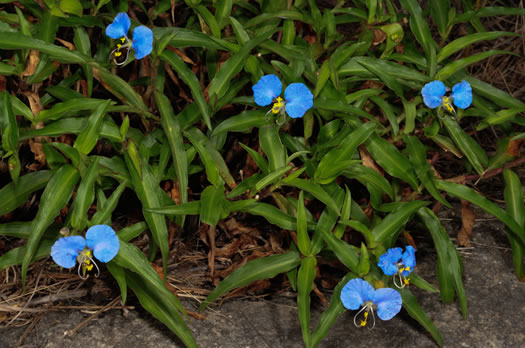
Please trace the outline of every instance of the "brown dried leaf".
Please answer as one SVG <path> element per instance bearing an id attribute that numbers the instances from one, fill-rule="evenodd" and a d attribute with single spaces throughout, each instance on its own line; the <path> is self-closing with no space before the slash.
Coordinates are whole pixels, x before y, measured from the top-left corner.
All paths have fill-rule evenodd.
<path id="1" fill-rule="evenodd" d="M 524 140 L 525 139 L 519 139 L 515 140 L 511 140 L 509 143 L 506 153 L 510 155 L 510 156 L 519 157 L 521 152 L 521 145 L 523 144 Z"/>
<path id="2" fill-rule="evenodd" d="M 239 239 L 235 238 L 233 241 L 220 248 L 215 248 L 215 253 L 216 257 L 222 257 L 231 258 L 239 249 L 240 244 L 241 244 Z"/>
<path id="3" fill-rule="evenodd" d="M 470 206 L 469 201 L 461 200 L 462 227 L 457 236 L 458 245 L 466 247 L 470 246 L 470 237 L 472 233 L 472 229 L 475 222 L 475 215 Z"/>
<path id="4" fill-rule="evenodd" d="M 39 62 L 39 57 L 40 51 L 34 50 L 30 50 L 29 60 L 24 71 L 22 74 L 23 77 L 28 76 L 32 76 L 35 72 L 37 66 Z"/>
<path id="5" fill-rule="evenodd" d="M 56 40 L 63 44 L 66 47 L 71 51 L 72 51 L 76 50 L 75 45 L 65 40 L 58 38 L 56 38 Z"/>
<path id="6" fill-rule="evenodd" d="M 38 93 L 33 92 L 29 91 L 27 91 L 23 93 L 28 99 L 30 106 L 30 108 L 34 116 L 38 115 L 38 114 L 42 109 L 43 111 L 43 107 L 41 104 L 40 99 Z M 40 128 L 44 128 L 42 123 Z M 39 129 L 38 126 L 37 124 L 37 129 Z"/>
<path id="7" fill-rule="evenodd" d="M 373 30 L 374 35 L 372 43 L 375 47 L 383 42 L 384 42 L 387 37 L 387 35 L 383 30 L 379 29 L 374 29 L 374 32 Z"/>
<path id="8" fill-rule="evenodd" d="M 368 151 L 367 150 L 364 145 L 359 145 L 359 150 L 360 156 L 363 162 L 362 163 L 364 166 L 372 169 L 379 173 L 379 174 L 384 175 L 382 169 L 378 167 Z"/>

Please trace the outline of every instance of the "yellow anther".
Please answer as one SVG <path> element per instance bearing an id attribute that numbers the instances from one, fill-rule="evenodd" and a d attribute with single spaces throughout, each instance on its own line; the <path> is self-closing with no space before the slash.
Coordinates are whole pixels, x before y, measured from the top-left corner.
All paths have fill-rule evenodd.
<path id="1" fill-rule="evenodd" d="M 452 105 L 452 102 L 450 97 L 445 96 L 442 100 L 442 104 L 450 113 L 454 113 L 454 109 Z"/>
<path id="2" fill-rule="evenodd" d="M 92 264 L 87 264 L 87 261 L 85 266 L 87 270 L 87 271 L 91 271 L 93 269 L 94 265 Z"/>
<path id="3" fill-rule="evenodd" d="M 123 37 L 119 39 L 121 40 L 121 42 L 123 43 L 127 40 L 125 39 L 127 38 Z"/>
<path id="4" fill-rule="evenodd" d="M 115 57 L 118 57 L 122 55 L 122 52 L 116 51 L 114 54 Z"/>
<path id="5" fill-rule="evenodd" d="M 364 320 L 361 320 L 360 322 L 360 326 L 362 327 L 366 326 L 368 317 L 368 313 L 369 314 L 367 310 L 364 314 Z"/>
<path id="6" fill-rule="evenodd" d="M 121 44 L 117 44 L 117 48 L 119 51 L 122 46 Z"/>
<path id="7" fill-rule="evenodd" d="M 281 109 L 283 105 L 283 99 L 280 97 L 278 97 L 272 107 L 272 113 L 277 114 Z"/>
<path id="8" fill-rule="evenodd" d="M 408 266 L 403 270 L 409 272 L 410 272 L 411 268 Z"/>

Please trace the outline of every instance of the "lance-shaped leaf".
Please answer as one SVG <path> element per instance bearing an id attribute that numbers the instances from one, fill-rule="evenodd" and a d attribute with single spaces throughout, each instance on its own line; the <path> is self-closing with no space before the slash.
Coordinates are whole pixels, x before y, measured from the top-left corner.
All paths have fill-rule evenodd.
<path id="1" fill-rule="evenodd" d="M 208 296 L 204 302 L 200 305 L 199 310 L 206 308 L 209 304 L 220 296 L 234 289 L 248 285 L 256 280 L 274 278 L 277 274 L 284 273 L 298 266 L 301 262 L 301 258 L 299 253 L 295 251 L 290 251 L 282 254 L 269 256 L 255 259 L 234 271 L 223 280 Z"/>
<path id="2" fill-rule="evenodd" d="M 377 126 L 373 123 L 369 122 L 360 126 L 347 136 L 343 140 L 338 146 L 331 150 L 324 156 L 323 156 L 315 173 L 314 177 L 316 181 L 326 183 L 333 180 L 344 168 L 337 167 L 335 171 L 334 168 L 335 164 L 347 160 L 351 159 L 353 154 L 359 145 L 366 141 L 375 130 Z"/>
<path id="3" fill-rule="evenodd" d="M 210 111 L 203 94 L 202 89 L 195 75 L 187 66 L 177 54 L 169 50 L 165 50 L 160 57 L 164 60 L 171 64 L 174 69 L 182 80 L 187 84 L 191 91 L 192 95 L 196 102 L 203 118 L 203 119 L 210 130 L 212 129 L 210 118 L 211 118 Z"/>
<path id="4" fill-rule="evenodd" d="M 150 166 L 144 158 L 140 158 L 137 152 L 130 150 L 135 147 L 133 143 L 128 143 L 128 151 L 125 155 L 125 159 L 131 179 L 133 187 L 142 205 L 144 217 L 150 229 L 154 241 L 161 251 L 163 262 L 164 274 L 166 277 L 167 271 L 168 251 L 168 233 L 165 218 L 163 215 L 152 213 L 147 210 L 149 208 L 156 208 L 162 206 L 164 201 L 161 195 L 165 194 L 160 188 L 159 183 Z"/>
<path id="5" fill-rule="evenodd" d="M 105 114 L 107 109 L 111 102 L 112 101 L 108 99 L 97 107 L 93 113 L 88 119 L 88 121 L 84 129 L 80 133 L 75 141 L 74 146 L 78 151 L 85 154 L 89 154 L 96 144 L 102 127 Z"/>
<path id="6" fill-rule="evenodd" d="M 397 238 L 398 234 L 408 221 L 413 214 L 422 207 L 430 203 L 426 201 L 411 201 L 413 202 L 403 203 L 396 209 L 388 215 L 378 224 L 372 229 L 372 234 L 375 240 L 379 242 L 385 242 L 385 247 L 391 247 Z"/>
<path id="7" fill-rule="evenodd" d="M 505 183 L 504 195 L 507 206 L 507 211 L 522 228 L 522 234 L 525 235 L 525 206 L 522 186 L 518 175 L 508 168 L 504 170 L 503 175 Z M 525 266 L 523 260 L 525 253 L 525 247 L 518 239 L 514 237 L 512 233 L 507 233 L 512 249 L 513 261 L 515 272 L 519 279 L 523 281 L 525 278 Z"/>
<path id="8" fill-rule="evenodd" d="M 45 231 L 53 222 L 63 208 L 65 207 L 71 196 L 74 188 L 80 177 L 78 171 L 70 165 L 64 165 L 57 171 L 49 181 L 41 197 L 39 209 L 35 218 L 32 223 L 32 233 L 29 238 L 26 245 L 27 248 L 24 257 L 22 265 L 22 283 L 25 287 L 25 279 L 28 267 L 33 259 L 36 251 L 40 244 L 41 239 Z"/>
<path id="9" fill-rule="evenodd" d="M 95 158 L 95 159 L 88 168 L 83 177 L 79 186 L 73 203 L 71 219 L 71 225 L 78 230 L 83 230 L 87 223 L 87 216 L 88 210 L 94 200 L 95 194 L 95 181 L 98 176 L 99 158 Z"/>
<path id="10" fill-rule="evenodd" d="M 310 294 L 313 288 L 316 271 L 316 266 L 317 264 L 315 256 L 308 256 L 301 261 L 297 277 L 297 289 L 298 293 L 297 298 L 298 314 L 302 332 L 303 340 L 306 347 L 311 347 L 310 317 L 310 309 L 311 299 Z"/>

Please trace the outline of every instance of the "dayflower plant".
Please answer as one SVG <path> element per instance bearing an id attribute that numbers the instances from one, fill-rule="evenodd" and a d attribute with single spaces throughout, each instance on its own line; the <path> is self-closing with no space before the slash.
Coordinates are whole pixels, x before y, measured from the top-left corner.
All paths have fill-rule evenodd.
<path id="1" fill-rule="evenodd" d="M 120 246 L 119 240 L 114 230 L 109 225 L 95 225 L 88 229 L 85 240 L 83 236 L 70 236 L 61 238 L 56 241 L 52 247 L 51 252 L 51 256 L 58 265 L 65 268 L 70 268 L 74 267 L 77 261 L 79 262 L 78 273 L 82 279 L 87 279 L 86 273 L 96 267 L 97 271 L 97 278 L 100 273 L 98 266 L 94 261 L 92 255 L 100 261 L 106 263 L 112 260 L 118 253 Z"/>
<path id="2" fill-rule="evenodd" d="M 153 38 L 152 30 L 143 25 L 136 27 L 133 31 L 133 40 L 131 41 L 127 36 L 131 24 L 129 16 L 126 13 L 122 12 L 117 14 L 113 22 L 106 27 L 106 35 L 113 39 L 118 39 L 117 48 L 112 53 L 114 60 L 117 65 L 122 65 L 127 61 L 130 47 L 135 51 L 135 59 L 141 59 L 150 54 L 152 50 Z M 124 60 L 121 60 L 123 55 L 125 51 L 126 56 Z"/>
<path id="3" fill-rule="evenodd" d="M 398 247 L 389 249 L 386 253 L 380 256 L 378 265 L 386 275 L 393 276 L 393 282 L 396 287 L 403 288 L 409 283 L 407 276 L 414 270 L 416 264 L 415 253 L 415 249 L 411 246 L 407 246 L 405 252 L 402 252 L 402 249 Z M 395 281 L 398 279 L 399 283 Z"/>
<path id="4" fill-rule="evenodd" d="M 313 107 L 313 96 L 309 89 L 302 83 L 292 83 L 285 89 L 284 96 L 284 101 L 280 96 L 282 89 L 282 85 L 280 80 L 276 75 L 270 74 L 262 77 L 252 88 L 254 95 L 255 103 L 260 106 L 267 106 L 273 102 L 271 113 L 284 115 L 284 110 L 291 118 L 299 118 L 303 116 L 307 110 Z"/>
<path id="5" fill-rule="evenodd" d="M 341 292 L 340 298 L 344 307 L 351 310 L 356 310 L 361 308 L 354 317 L 354 325 L 357 327 L 363 327 L 367 325 L 369 313 L 371 313 L 373 323 L 371 328 L 375 328 L 375 322 L 374 309 L 377 309 L 378 317 L 383 320 L 390 320 L 400 311 L 402 304 L 402 299 L 400 294 L 396 290 L 389 288 L 381 288 L 376 290 L 367 282 L 360 278 L 356 278 L 350 280 L 343 288 Z M 364 318 L 357 323 L 358 316 L 364 312 Z"/>
<path id="6" fill-rule="evenodd" d="M 422 89 L 421 92 L 423 99 L 426 106 L 432 109 L 443 106 L 451 113 L 455 112 L 452 103 L 458 108 L 465 109 L 471 105 L 472 101 L 472 89 L 469 83 L 464 80 L 456 84 L 452 88 L 452 94 L 450 96 L 445 96 L 447 89 L 443 82 L 436 80 L 426 84 Z"/>

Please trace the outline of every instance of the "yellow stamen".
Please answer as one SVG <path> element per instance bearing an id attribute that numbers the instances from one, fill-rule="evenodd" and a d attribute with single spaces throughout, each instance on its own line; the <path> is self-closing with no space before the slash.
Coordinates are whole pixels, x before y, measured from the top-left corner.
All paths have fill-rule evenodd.
<path id="1" fill-rule="evenodd" d="M 272 107 L 272 113 L 277 114 L 281 109 L 283 105 L 283 99 L 280 97 L 278 97 Z"/>
<path id="2" fill-rule="evenodd" d="M 123 43 L 127 40 L 125 39 L 127 38 L 123 37 L 119 39 L 121 40 L 121 42 Z"/>
<path id="3" fill-rule="evenodd" d="M 360 326 L 362 327 L 366 326 L 368 317 L 368 313 L 369 314 L 367 310 L 364 314 L 364 320 L 361 320 L 360 322 Z"/>
<path id="4" fill-rule="evenodd" d="M 123 46 L 121 44 L 117 44 L 117 49 L 119 49 Z"/>
<path id="5" fill-rule="evenodd" d="M 115 57 L 118 57 L 122 55 L 122 52 L 116 51 L 114 54 Z"/>
<path id="6" fill-rule="evenodd" d="M 409 284 L 409 282 L 408 278 L 404 277 L 403 278 L 403 282 L 405 286 Z"/>
<path id="7" fill-rule="evenodd" d="M 445 96 L 444 98 L 443 96 L 442 104 L 450 113 L 454 113 L 454 109 L 452 105 L 452 102 L 450 97 Z"/>

